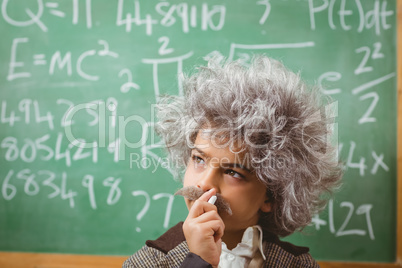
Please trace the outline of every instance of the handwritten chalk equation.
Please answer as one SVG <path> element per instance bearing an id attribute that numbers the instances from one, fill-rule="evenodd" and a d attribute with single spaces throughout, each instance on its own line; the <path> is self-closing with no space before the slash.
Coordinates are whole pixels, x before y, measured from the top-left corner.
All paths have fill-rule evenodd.
<path id="1" fill-rule="evenodd" d="M 355 152 L 357 145 L 356 141 L 349 141 L 349 149 L 347 154 L 346 158 L 345 169 L 355 169 L 359 171 L 360 178 L 366 176 L 366 170 L 371 166 L 370 173 L 374 175 L 381 170 L 387 172 L 390 170 L 384 159 L 386 157 L 383 153 L 379 153 L 373 150 L 368 158 L 362 156 L 360 157 L 356 157 Z M 338 153 L 341 154 L 345 146 L 344 143 L 340 143 L 338 147 Z M 369 159 L 374 162 L 365 162 Z"/>
<path id="2" fill-rule="evenodd" d="M 172 4 L 168 2 L 161 2 L 154 5 L 153 13 L 142 14 L 141 1 L 135 0 L 120 0 L 114 1 L 115 5 L 116 23 L 117 27 L 123 26 L 126 32 L 130 32 L 136 30 L 140 27 L 144 29 L 146 35 L 152 35 L 156 26 L 171 27 L 178 24 L 183 33 L 189 33 L 193 29 L 220 31 L 225 25 L 226 5 L 211 4 L 206 2 L 191 5 L 185 2 L 177 4 Z M 55 1 L 51 1 L 37 0 L 35 5 L 31 4 L 21 5 L 18 1 L 8 0 L 3 0 L 1 8 L 2 15 L 5 21 L 11 25 L 18 27 L 38 26 L 42 32 L 49 32 L 49 26 L 46 22 L 46 16 L 50 15 L 64 20 L 69 19 L 73 25 L 78 24 L 80 20 L 84 20 L 87 30 L 94 27 L 93 17 L 97 12 L 96 1 L 88 0 L 83 1 L 79 0 L 72 0 L 69 6 L 65 3 L 62 5 Z M 101 21 L 96 20 L 95 26 L 101 25 Z M 84 10 L 84 16 L 80 10 Z"/>
<path id="3" fill-rule="evenodd" d="M 70 167 L 74 162 L 86 159 L 90 159 L 92 163 L 98 163 L 98 147 L 107 148 L 107 151 L 112 154 L 113 161 L 117 162 L 119 158 L 118 152 L 119 140 L 114 136 L 110 134 L 107 145 L 105 138 L 89 141 L 84 137 L 75 137 L 76 123 L 77 118 L 81 119 L 80 123 L 84 123 L 87 130 L 98 134 L 102 129 L 107 127 L 110 133 L 115 133 L 116 125 L 116 112 L 118 104 L 117 100 L 113 98 L 109 98 L 105 101 L 98 100 L 82 104 L 76 105 L 71 101 L 66 99 L 56 99 L 57 108 L 63 108 L 60 118 L 57 118 L 61 124 L 57 127 L 63 129 L 57 132 L 53 131 L 55 128 L 55 120 L 54 111 L 47 111 L 44 115 L 41 111 L 41 105 L 38 100 L 26 99 L 21 99 L 17 106 L 10 109 L 7 101 L 1 101 L 0 118 L 0 123 L 6 125 L 11 128 L 15 127 L 19 124 L 28 125 L 37 125 L 42 126 L 42 130 L 48 130 L 52 131 L 37 138 L 31 136 L 22 140 L 14 136 L 7 136 L 2 139 L 1 143 L 1 147 L 4 151 L 4 156 L 5 160 L 11 162 L 20 160 L 26 163 L 30 163 L 36 161 L 60 161 L 64 160 L 67 167 Z M 71 131 L 66 134 L 66 129 Z M 88 146 L 78 146 L 84 144 Z"/>
<path id="4" fill-rule="evenodd" d="M 91 144 L 92 148 L 88 149 L 74 146 L 74 143 L 70 143 L 67 141 L 62 133 L 58 133 L 55 142 L 53 138 L 50 142 L 52 137 L 48 134 L 38 138 L 26 138 L 22 141 L 19 141 L 17 137 L 8 136 L 3 139 L 0 144 L 1 148 L 4 149 L 4 157 L 6 161 L 11 162 L 20 160 L 26 163 L 31 163 L 35 161 L 49 161 L 53 160 L 58 161 L 64 160 L 67 167 L 71 167 L 74 162 L 89 158 L 92 163 L 98 163 L 98 145 L 97 141 L 87 142 L 83 139 L 78 140 L 83 143 Z"/>
<path id="5" fill-rule="evenodd" d="M 47 73 L 51 76 L 58 72 L 64 71 L 69 78 L 73 75 L 73 71 L 83 79 L 89 81 L 98 81 L 101 77 L 96 74 L 90 73 L 84 69 L 85 62 L 94 57 L 108 57 L 112 59 L 116 59 L 119 57 L 118 53 L 110 50 L 108 42 L 104 40 L 98 40 L 98 48 L 85 51 L 76 57 L 75 64 L 73 64 L 73 56 L 70 50 L 63 54 L 59 51 L 54 52 L 50 57 L 50 61 L 46 59 L 47 55 L 44 53 L 40 53 L 32 55 L 32 61 L 29 62 L 34 66 L 47 66 Z M 27 59 L 21 60 L 18 57 L 18 52 L 20 49 L 24 50 L 25 48 L 30 46 L 30 42 L 29 38 L 24 37 L 22 38 L 17 38 L 13 39 L 11 47 L 10 59 L 7 78 L 8 81 L 24 78 L 30 78 L 32 75 L 25 66 L 27 65 Z M 133 82 L 131 73 L 129 73 L 129 85 L 125 84 L 122 87 L 122 92 L 128 92 L 131 86 L 136 89 L 140 87 Z M 121 78 L 123 70 L 117 75 Z"/>
<path id="6" fill-rule="evenodd" d="M 320 16 L 323 11 L 329 27 L 332 30 L 340 29 L 347 31 L 355 30 L 356 32 L 360 33 L 366 30 L 374 29 L 375 35 L 380 35 L 382 31 L 390 29 L 391 25 L 392 16 L 395 16 L 394 12 L 388 4 L 389 1 L 381 0 L 370 1 L 371 6 L 367 8 L 369 5 L 366 1 L 357 0 L 353 1 L 337 0 L 324 0 L 320 1 L 312 0 L 308 0 L 310 19 L 310 26 L 312 30 L 317 30 L 320 28 L 327 26 L 323 23 L 317 24 L 315 19 Z M 357 17 L 359 20 L 350 20 L 351 16 Z M 364 6 L 362 2 L 366 2 Z"/>
<path id="7" fill-rule="evenodd" d="M 58 50 L 50 56 L 50 60 L 46 59 L 46 54 L 42 53 L 34 54 L 29 62 L 33 66 L 44 66 L 48 75 L 51 76 L 62 73 L 71 78 L 74 73 L 85 81 L 96 82 L 101 80 L 100 75 L 86 70 L 84 66 L 88 66 L 87 61 L 94 63 L 101 58 L 106 57 L 111 60 L 118 60 L 119 54 L 111 50 L 107 41 L 103 40 L 98 40 L 97 46 L 101 48 L 87 50 L 78 55 L 74 63 L 72 52 L 68 51 L 63 54 Z M 11 47 L 10 60 L 8 70 L 7 80 L 11 82 L 15 80 L 32 78 L 32 74 L 29 70 L 27 59 L 19 59 L 18 55 L 18 51 L 24 49 L 24 46 L 29 46 L 30 38 L 14 38 Z M 193 54 L 193 51 L 190 51 L 185 54 L 173 57 L 153 58 L 145 58 L 141 60 L 143 64 L 152 66 L 152 80 L 154 84 L 154 93 L 157 100 L 160 96 L 158 68 L 166 64 L 176 65 L 177 73 L 183 73 L 183 61 L 190 58 Z M 132 90 L 140 90 L 141 86 L 136 83 L 132 71 L 128 68 L 122 68 L 116 75 L 119 80 L 125 81 L 120 87 L 121 93 L 126 93 Z M 162 44 L 157 53 L 163 55 L 170 54 L 174 49 L 167 47 L 170 39 L 162 36 Z M 181 82 L 179 79 L 178 94 L 183 95 Z M 74 86 L 75 84 L 68 84 L 68 82 L 63 82 L 60 86 Z"/>
<path id="8" fill-rule="evenodd" d="M 62 19 L 66 18 L 66 11 L 61 9 L 59 1 L 49 1 L 37 0 L 35 8 L 31 8 L 29 4 L 26 6 L 20 4 L 20 2 L 11 0 L 2 0 L 1 12 L 5 21 L 11 25 L 18 27 L 27 27 L 33 25 L 37 26 L 44 32 L 48 32 L 49 30 L 48 26 L 43 21 L 43 17 L 45 13 Z M 81 0 L 72 0 L 72 6 L 70 7 L 72 24 L 78 24 L 80 15 L 80 8 L 85 9 L 85 18 L 86 26 L 88 29 L 92 28 L 92 0 L 85 0 L 84 6 L 80 5 Z M 17 14 L 10 14 L 8 10 L 17 10 Z M 26 19 L 21 19 L 21 14 L 25 15 Z"/>
<path id="9" fill-rule="evenodd" d="M 137 114 L 126 116 L 118 115 L 118 101 L 110 96 L 106 101 L 98 100 L 77 104 L 67 99 L 57 99 L 53 111 L 42 112 L 44 104 L 34 99 L 21 99 L 16 106 L 12 106 L 6 101 L 0 102 L 0 123 L 11 129 L 16 127 L 38 125 L 47 133 L 39 132 L 37 139 L 31 132 L 29 137 L 23 138 L 16 136 L 5 136 L 0 142 L 0 147 L 4 153 L 4 159 L 9 162 L 20 161 L 27 163 L 38 161 L 51 161 L 64 162 L 66 167 L 71 167 L 76 161 L 88 161 L 94 164 L 98 163 L 100 149 L 104 147 L 111 156 L 108 160 L 116 163 L 126 159 L 126 150 L 137 150 L 141 152 L 130 152 L 129 163 L 130 169 L 151 169 L 153 174 L 160 168 L 169 170 L 166 158 L 159 156 L 159 152 L 154 151 L 164 147 L 154 132 L 154 122 L 149 122 Z M 127 138 L 126 129 L 134 126 L 139 130 L 137 134 L 132 133 Z M 85 136 L 76 132 L 83 127 L 87 130 Z M 155 120 L 155 107 L 151 106 L 152 119 Z"/>
<path id="10" fill-rule="evenodd" d="M 374 111 L 380 100 L 379 94 L 373 90 L 379 89 L 382 83 L 384 83 L 390 80 L 396 76 L 396 72 L 392 72 L 369 81 L 350 89 L 351 95 L 358 95 L 362 93 L 364 94 L 359 97 L 358 101 L 363 102 L 371 99 L 370 103 L 364 111 L 357 121 L 359 125 L 367 123 L 373 123 L 377 121 Z M 355 53 L 361 55 L 361 61 L 356 67 L 353 72 L 355 76 L 361 76 L 365 74 L 370 74 L 367 79 L 372 79 L 374 75 L 379 76 L 376 74 L 372 74 L 383 70 L 377 70 L 373 67 L 375 63 L 377 66 L 386 63 L 387 55 L 382 50 L 383 46 L 381 42 L 376 42 L 369 46 L 363 46 L 355 49 Z M 323 85 L 329 82 L 341 82 L 343 74 L 335 71 L 329 71 L 319 76 L 318 83 L 321 87 L 324 94 L 329 95 L 335 95 L 343 92 L 342 88 L 327 88 Z"/>
<path id="11" fill-rule="evenodd" d="M 168 2 L 161 2 L 155 5 L 156 14 L 153 15 L 149 13 L 145 14 L 145 15 L 141 13 L 141 3 L 137 0 L 118 0 L 117 15 L 116 26 L 125 26 L 125 32 L 132 32 L 133 26 L 138 27 L 144 25 L 146 34 L 151 36 L 153 33 L 153 25 L 160 25 L 164 27 L 170 27 L 176 24 L 180 24 L 183 33 L 188 33 L 192 29 L 199 28 L 203 31 L 213 30 L 214 31 L 219 31 L 223 28 L 225 23 L 226 7 L 223 5 L 203 3 L 196 5 L 190 5 L 185 2 L 177 4 L 172 4 Z"/>
<path id="12" fill-rule="evenodd" d="M 34 198 L 39 195 L 45 195 L 48 200 L 58 198 L 68 201 L 68 206 L 72 209 L 87 206 L 81 202 L 77 205 L 77 199 L 83 200 L 87 198 L 87 205 L 94 210 L 100 209 L 100 206 L 112 206 L 117 205 L 123 195 L 128 193 L 122 190 L 121 185 L 122 179 L 110 176 L 102 179 L 95 179 L 95 175 L 87 174 L 82 177 L 80 188 L 72 189 L 72 180 L 64 170 L 60 174 L 49 170 L 40 170 L 34 171 L 28 168 L 17 171 L 13 170 L 9 170 L 2 181 L 1 190 L 1 195 L 4 200 L 11 201 L 21 195 L 25 195 Z M 166 203 L 165 208 L 164 219 L 162 224 L 163 228 L 168 229 L 175 196 L 170 193 L 158 193 L 151 195 L 147 192 L 143 190 L 134 190 L 130 192 L 133 199 L 133 206 L 136 210 L 131 212 L 136 213 L 137 224 L 141 221 L 152 206 L 160 208 L 163 204 L 164 199 Z M 136 225 L 135 230 L 140 233 L 142 229 Z"/>
<path id="13" fill-rule="evenodd" d="M 354 235 L 363 236 L 368 235 L 371 240 L 375 240 L 374 228 L 371 219 L 371 212 L 373 208 L 373 204 L 362 204 L 355 209 L 355 205 L 351 202 L 347 201 L 340 202 L 338 210 L 344 208 L 348 209 L 347 213 L 343 219 L 341 219 L 341 224 L 338 230 L 335 226 L 334 209 L 334 201 L 335 200 L 331 199 L 328 204 L 328 220 L 321 219 L 319 215 L 315 215 L 312 220 L 311 226 L 313 226 L 316 230 L 320 230 L 322 226 L 328 226 L 329 231 L 337 237 Z M 353 221 L 355 217 L 364 217 L 366 225 L 366 228 L 360 229 L 355 228 L 351 229 L 348 225 Z M 339 211 L 335 214 L 339 215 Z"/>
<path id="14" fill-rule="evenodd" d="M 51 110 L 47 108 L 50 103 L 40 102 L 39 100 L 26 98 L 20 100 L 15 104 L 12 105 L 6 100 L 1 101 L 0 105 L 0 123 L 8 126 L 9 127 L 13 127 L 18 124 L 31 125 L 39 125 L 50 130 L 54 130 L 56 124 L 56 127 L 67 127 L 75 124 L 73 117 L 78 117 L 85 118 L 85 125 L 89 127 L 99 125 L 100 120 L 104 120 L 100 123 L 105 124 L 105 121 L 108 117 L 111 127 L 116 127 L 116 119 L 118 107 L 118 102 L 114 97 L 110 97 L 105 100 L 95 100 L 78 104 L 70 100 L 62 98 L 56 99 L 55 102 L 56 106 L 53 106 Z M 56 118 L 55 114 L 60 117 L 61 118 Z M 59 121 L 59 125 L 54 122 Z"/>

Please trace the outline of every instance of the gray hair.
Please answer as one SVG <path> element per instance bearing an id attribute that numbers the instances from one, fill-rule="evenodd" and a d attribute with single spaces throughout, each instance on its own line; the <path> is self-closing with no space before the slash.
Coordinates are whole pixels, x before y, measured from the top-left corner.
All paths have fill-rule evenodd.
<path id="1" fill-rule="evenodd" d="M 207 128 L 216 130 L 232 142 L 241 141 L 251 162 L 253 169 L 257 176 L 267 186 L 267 194 L 272 203 L 272 212 L 266 213 L 261 212 L 259 225 L 264 229 L 281 236 L 286 236 L 304 227 L 310 223 L 313 216 L 322 210 L 327 202 L 325 194 L 331 194 L 334 189 L 339 186 L 342 173 L 342 168 L 337 156 L 337 148 L 328 141 L 331 134 L 330 124 L 334 122 L 334 118 L 327 114 L 324 108 L 330 104 L 329 99 L 325 101 L 318 88 L 308 86 L 301 80 L 300 75 L 287 70 L 279 61 L 261 55 L 253 57 L 249 67 L 245 67 L 240 61 L 231 62 L 216 58 L 210 59 L 207 66 L 202 66 L 192 75 L 183 77 L 184 97 L 165 97 L 159 106 L 157 131 L 164 141 L 169 153 L 171 167 L 179 178 L 182 175 L 190 156 L 193 143 L 199 130 Z"/>

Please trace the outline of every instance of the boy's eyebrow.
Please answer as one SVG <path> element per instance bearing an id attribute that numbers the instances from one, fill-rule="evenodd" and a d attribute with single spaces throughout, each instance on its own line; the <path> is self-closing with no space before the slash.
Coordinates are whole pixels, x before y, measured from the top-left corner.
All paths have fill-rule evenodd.
<path id="1" fill-rule="evenodd" d="M 252 173 L 252 171 L 250 169 L 243 165 L 238 163 L 225 163 L 221 166 L 224 166 L 226 168 L 239 168 L 244 170 L 248 172 L 248 173 Z M 205 157 L 209 157 L 202 149 L 198 148 L 196 146 L 192 149 L 194 150 L 194 149 L 203 156 Z"/>
<path id="2" fill-rule="evenodd" d="M 236 163 L 228 163 L 226 164 L 227 163 L 223 164 L 224 167 L 233 168 L 239 168 L 244 170 L 248 172 L 248 173 L 252 173 L 252 171 L 248 168 L 243 165 Z"/>
<path id="3" fill-rule="evenodd" d="M 199 148 L 195 147 L 194 146 L 193 151 L 195 149 L 197 151 L 202 155 L 206 157 L 207 157 L 207 154 Z"/>

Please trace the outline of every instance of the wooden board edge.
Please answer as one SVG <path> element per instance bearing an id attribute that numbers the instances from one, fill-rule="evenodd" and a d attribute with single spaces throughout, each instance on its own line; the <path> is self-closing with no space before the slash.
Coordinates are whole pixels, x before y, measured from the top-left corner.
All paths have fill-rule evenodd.
<path id="1" fill-rule="evenodd" d="M 320 261 L 318 262 L 321 268 L 346 268 L 344 267 L 351 268 L 398 268 L 402 267 L 400 264 L 396 263 L 374 263 L 346 262 L 338 262 L 336 261 L 332 262 Z"/>
<path id="2" fill-rule="evenodd" d="M 63 254 L 41 253 L 4 252 L 0 252 L 0 267 L 13 268 L 90 268 L 100 268 L 121 267 L 123 263 L 127 258 L 129 256 L 111 256 L 89 255 Z M 341 262 L 333 261 L 335 262 L 319 261 L 319 265 L 323 268 L 342 268 L 346 267 L 353 268 L 396 268 L 402 267 L 402 265 L 397 264 L 375 263 Z"/>
<path id="3" fill-rule="evenodd" d="M 397 177 L 398 181 L 397 192 L 397 253 L 397 258 L 396 262 L 402 267 L 402 0 L 398 0 L 397 3 L 397 68 L 397 95 L 398 102 L 397 123 Z"/>
<path id="4" fill-rule="evenodd" d="M 122 267 L 123 262 L 127 259 L 127 256 L 112 256 L 90 255 L 66 254 L 38 253 L 9 252 L 8 252 L 0 252 L 0 267 L 9 268 L 96 268 Z"/>

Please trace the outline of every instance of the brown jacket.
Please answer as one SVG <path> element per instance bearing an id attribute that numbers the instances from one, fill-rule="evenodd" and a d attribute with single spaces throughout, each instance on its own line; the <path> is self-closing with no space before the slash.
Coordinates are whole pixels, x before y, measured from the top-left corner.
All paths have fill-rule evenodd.
<path id="1" fill-rule="evenodd" d="M 156 240 L 150 240 L 146 241 L 146 245 L 133 255 L 126 260 L 123 265 L 124 268 L 143 267 L 191 267 L 195 268 L 212 267 L 197 255 L 190 253 L 182 230 L 183 223 L 180 222 L 169 230 Z M 287 242 L 280 241 L 278 237 L 272 234 L 268 234 L 264 233 L 263 240 L 263 250 L 267 259 L 263 263 L 262 267 L 307 267 L 315 268 L 319 267 L 315 260 L 308 254 L 309 249 L 305 247 L 299 247 Z"/>

